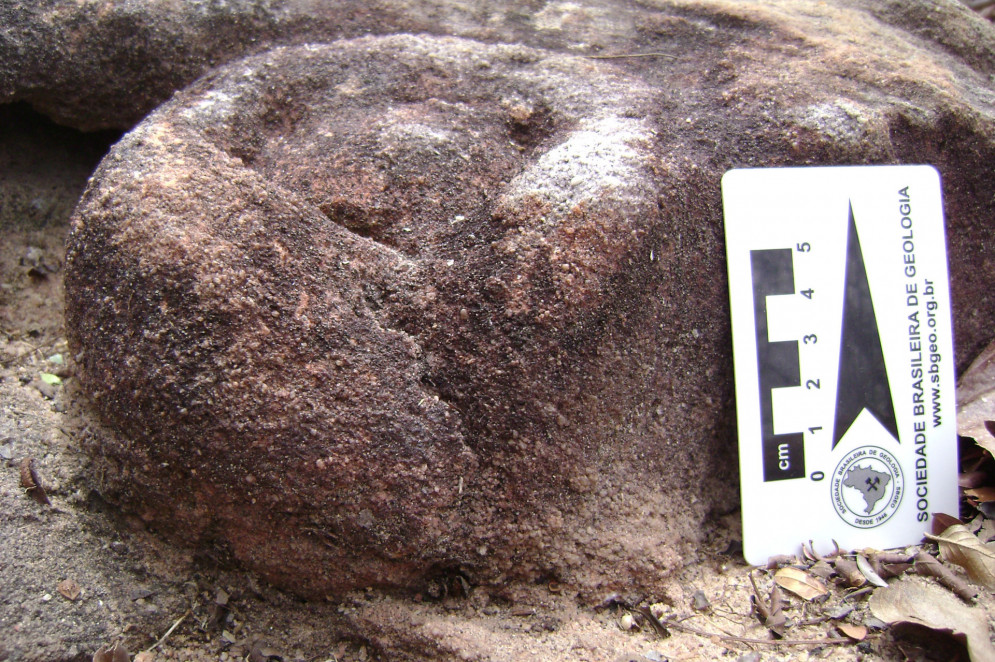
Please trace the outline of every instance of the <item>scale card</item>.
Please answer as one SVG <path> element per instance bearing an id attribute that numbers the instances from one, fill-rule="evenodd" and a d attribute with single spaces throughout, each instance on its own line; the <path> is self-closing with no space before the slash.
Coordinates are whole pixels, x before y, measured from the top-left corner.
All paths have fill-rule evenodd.
<path id="1" fill-rule="evenodd" d="M 958 514 L 955 376 L 947 261 L 939 173 L 930 166 L 854 166 L 730 170 L 722 180 L 730 293 L 740 461 L 744 549 L 747 562 L 763 565 L 771 555 L 799 552 L 801 543 L 812 540 L 820 553 L 831 552 L 833 539 L 844 549 L 897 547 L 920 542 L 934 512 Z"/>

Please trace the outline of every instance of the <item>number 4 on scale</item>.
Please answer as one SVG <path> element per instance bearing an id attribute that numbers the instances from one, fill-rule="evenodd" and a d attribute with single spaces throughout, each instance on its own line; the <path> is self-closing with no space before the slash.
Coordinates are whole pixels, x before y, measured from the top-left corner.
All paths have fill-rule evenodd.
<path id="1" fill-rule="evenodd" d="M 803 242 L 796 244 L 796 252 L 807 253 L 811 251 L 811 244 L 808 242 Z M 804 290 L 800 290 L 798 293 L 810 300 L 812 300 L 815 289 L 809 288 Z"/>

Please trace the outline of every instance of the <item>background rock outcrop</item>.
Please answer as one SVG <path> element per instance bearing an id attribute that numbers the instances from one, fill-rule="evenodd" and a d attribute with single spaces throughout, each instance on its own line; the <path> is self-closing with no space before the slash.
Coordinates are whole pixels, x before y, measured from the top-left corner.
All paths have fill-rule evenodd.
<path id="1" fill-rule="evenodd" d="M 549 5 L 512 35 L 543 49 L 420 36 L 375 37 L 271 49 L 212 71 L 157 110 L 114 148 L 98 170 L 77 211 L 67 257 L 67 325 L 81 381 L 106 427 L 89 440 L 112 495 L 155 527 L 193 544 L 218 544 L 277 584 L 314 596 L 373 584 L 410 587 L 435 573 L 461 573 L 474 582 L 564 580 L 586 594 L 657 586 L 695 551 L 703 517 L 735 507 L 731 365 L 718 183 L 729 166 L 921 162 L 936 164 L 944 176 L 959 366 L 988 342 L 995 305 L 991 223 L 995 202 L 990 166 L 995 160 L 995 32 L 954 3 L 734 3 L 689 1 L 620 6 Z M 572 43 L 571 28 L 603 38 Z M 584 57 L 597 45 L 613 60 Z M 494 26 L 511 19 L 496 8 Z"/>
<path id="2" fill-rule="evenodd" d="M 461 0 L 422 0 L 358 2 L 354 0 L 241 0 L 237 2 L 135 2 L 131 0 L 68 2 L 31 0 L 0 4 L 0 70 L 0 102 L 24 101 L 61 123 L 85 130 L 129 128 L 173 93 L 216 65 L 280 45 L 296 45 L 369 35 L 407 32 L 470 37 L 488 42 L 528 44 L 595 54 L 611 46 L 629 44 L 635 34 L 635 22 L 646 9 L 595 2 L 537 4 L 523 0 L 500 0 L 484 3 Z"/>
<path id="3" fill-rule="evenodd" d="M 678 59 L 709 45 L 714 47 L 740 39 L 748 26 L 760 28 L 754 36 L 771 35 L 760 26 L 771 25 L 791 42 L 799 32 L 820 39 L 839 40 L 832 48 L 848 50 L 857 43 L 874 46 L 863 58 L 902 50 L 910 34 L 923 49 L 950 53 L 972 65 L 990 69 L 993 61 L 988 25 L 956 0 L 869 3 L 864 0 L 844 0 L 824 5 L 803 0 L 791 0 L 761 5 L 724 0 L 666 0 L 550 2 L 536 3 L 525 0 L 496 0 L 484 3 L 467 0 L 420 0 L 357 2 L 350 0 L 241 0 L 234 2 L 171 2 L 27 0 L 0 4 L 0 103 L 23 101 L 62 124 L 85 130 L 129 128 L 159 104 L 214 66 L 277 46 L 329 41 L 374 34 L 419 33 L 467 37 L 491 43 L 516 43 L 585 55 L 618 55 L 644 46 Z M 887 67 L 899 67 L 902 58 Z"/>

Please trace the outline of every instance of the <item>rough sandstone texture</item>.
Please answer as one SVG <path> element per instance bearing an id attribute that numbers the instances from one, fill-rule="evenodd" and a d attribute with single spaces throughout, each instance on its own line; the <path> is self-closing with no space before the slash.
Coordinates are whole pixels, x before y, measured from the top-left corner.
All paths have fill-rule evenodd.
<path id="1" fill-rule="evenodd" d="M 94 404 L 121 434 L 121 444 L 104 447 L 110 474 L 148 521 L 195 539 L 218 539 L 271 580 L 313 594 L 369 585 L 410 585 L 431 569 L 464 571 L 475 579 L 498 581 L 504 574 L 590 585 L 613 565 L 611 584 L 674 568 L 680 544 L 711 503 L 698 490 L 717 490 L 730 505 L 733 486 L 713 420 L 690 398 L 684 412 L 661 406 L 695 369 L 706 379 L 709 360 L 687 369 L 669 348 L 681 325 L 681 283 L 667 283 L 661 268 L 669 246 L 658 203 L 661 162 L 653 153 L 652 94 L 645 84 L 596 64 L 513 46 L 486 46 L 470 41 L 399 36 L 281 49 L 235 63 L 191 87 L 129 134 L 104 161 L 80 207 L 71 247 L 69 324 Z M 693 431 L 701 445 L 667 433 L 668 427 Z M 727 380 L 720 380 L 703 399 L 723 399 Z"/>
<path id="2" fill-rule="evenodd" d="M 895 46 L 891 26 L 911 32 L 923 45 L 956 53 L 975 65 L 991 66 L 990 27 L 957 0 L 835 0 L 830 8 L 804 0 L 746 3 L 724 0 L 579 0 L 574 2 L 522 0 L 285 0 L 184 1 L 158 0 L 13 0 L 0 2 L 0 103 L 24 101 L 62 124 L 89 131 L 96 129 L 128 129 L 174 93 L 214 66 L 273 47 L 400 32 L 460 36 L 495 43 L 515 43 L 591 55 L 620 53 L 648 43 L 679 56 L 702 46 L 702 39 L 718 44 L 731 32 L 773 21 L 782 26 L 855 44 L 854 32 L 873 40 L 873 50 L 881 54 Z M 752 4 L 763 4 L 761 23 L 753 23 L 758 8 Z M 760 29 L 753 37 L 769 36 Z"/>
<path id="3" fill-rule="evenodd" d="M 480 584 L 561 580 L 588 596 L 660 586 L 700 543 L 698 525 L 710 512 L 735 509 L 731 364 L 718 183 L 728 167 L 879 162 L 933 162 L 944 176 L 959 366 L 988 342 L 995 307 L 993 245 L 995 134 L 995 31 L 952 3 L 733 3 L 689 1 L 595 8 L 571 4 L 570 21 L 529 29 L 567 41 L 568 25 L 607 21 L 605 41 L 648 56 L 597 61 L 566 52 L 425 36 L 378 37 L 276 48 L 216 69 L 165 104 L 116 145 L 98 169 L 77 211 L 67 254 L 67 328 L 83 386 L 102 422 L 88 438 L 109 494 L 158 530 L 190 544 L 214 544 L 279 585 L 313 597 L 369 585 L 417 587 L 432 576 L 457 572 Z"/>
<path id="4" fill-rule="evenodd" d="M 0 102 L 24 101 L 61 123 L 81 129 L 130 128 L 148 112 L 213 66 L 278 45 L 294 45 L 367 35 L 406 32 L 470 37 L 490 42 L 520 43 L 597 52 L 611 45 L 629 45 L 635 19 L 647 10 L 627 3 L 575 2 L 538 3 L 528 0 L 240 0 L 232 2 L 104 0 L 27 0 L 0 4 Z"/>

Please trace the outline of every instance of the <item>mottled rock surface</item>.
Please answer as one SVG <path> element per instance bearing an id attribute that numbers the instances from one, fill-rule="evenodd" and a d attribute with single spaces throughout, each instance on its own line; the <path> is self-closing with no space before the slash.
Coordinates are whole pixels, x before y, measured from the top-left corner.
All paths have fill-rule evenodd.
<path id="1" fill-rule="evenodd" d="M 408 35 L 279 48 L 221 67 L 176 96 L 120 141 L 100 167 L 77 212 L 67 255 L 67 326 L 82 382 L 105 426 L 89 438 L 111 495 L 154 527 L 186 542 L 221 546 L 277 584 L 313 596 L 369 585 L 412 587 L 436 573 L 461 572 L 473 582 L 563 580 L 588 595 L 659 586 L 676 566 L 693 557 L 703 517 L 735 507 L 731 364 L 718 183 L 729 166 L 921 162 L 936 164 L 944 176 L 959 366 L 986 344 L 995 311 L 993 245 L 995 134 L 995 31 L 953 3 L 733 3 L 688 1 L 606 9 L 548 5 L 563 18 L 529 29 L 565 40 L 570 25 L 609 21 L 606 40 L 639 57 L 597 61 L 569 53 Z"/>
<path id="2" fill-rule="evenodd" d="M 629 45 L 641 9 L 624 4 L 609 7 L 600 2 L 538 4 L 530 0 L 497 0 L 485 2 L 462 0 L 241 0 L 221 3 L 202 0 L 180 2 L 119 0 L 87 0 L 79 3 L 56 0 L 0 1 L 0 5 L 0 102 L 24 101 L 63 124 L 82 129 L 129 128 L 174 92 L 218 64 L 279 45 L 295 45 L 368 35 L 405 32 L 470 37 L 490 42 L 521 43 L 596 53 L 615 45 Z"/>
<path id="3" fill-rule="evenodd" d="M 874 2 L 841 0 L 826 6 L 793 0 L 768 3 L 760 15 L 752 4 L 722 0 L 664 0 L 544 2 L 529 0 L 239 0 L 220 3 L 200 0 L 182 2 L 119 0 L 25 0 L 0 2 L 0 102 L 24 101 L 60 123 L 85 130 L 130 128 L 161 102 L 214 66 L 279 45 L 292 45 L 399 32 L 460 36 L 495 43 L 516 43 L 586 55 L 618 54 L 646 44 L 678 57 L 748 27 L 772 23 L 813 36 L 813 28 L 829 39 L 841 38 L 852 45 L 861 40 L 850 36 L 852 31 L 874 41 L 873 50 L 883 55 L 905 39 L 891 33 L 891 25 L 915 35 L 922 45 L 954 52 L 973 64 L 991 67 L 993 56 L 985 22 L 956 0 L 922 0 Z M 769 36 L 771 31 L 759 30 L 755 36 Z"/>
<path id="4" fill-rule="evenodd" d="M 145 519 L 195 540 L 219 538 L 272 581 L 313 594 L 366 585 L 410 585 L 432 568 L 462 568 L 475 579 L 555 577 L 585 586 L 616 564 L 611 584 L 673 569 L 682 543 L 711 502 L 697 492 L 717 490 L 729 506 L 734 486 L 719 449 L 730 441 L 689 397 L 681 411 L 660 404 L 688 378 L 670 350 L 683 324 L 663 321 L 679 316 L 680 282 L 666 282 L 663 258 L 671 248 L 658 204 L 660 159 L 653 154 L 652 92 L 644 83 L 583 59 L 469 41 L 398 36 L 277 50 L 233 64 L 187 90 L 128 135 L 104 161 L 81 207 L 71 244 L 69 323 L 83 369 L 80 378 L 123 442 L 99 449 L 112 463 L 109 474 Z M 690 430 L 702 442 L 686 446 L 666 428 Z M 724 399 L 728 380 L 719 380 L 704 399 Z M 710 350 L 686 329 L 689 352 Z M 699 382 L 715 362 L 701 359 Z"/>

